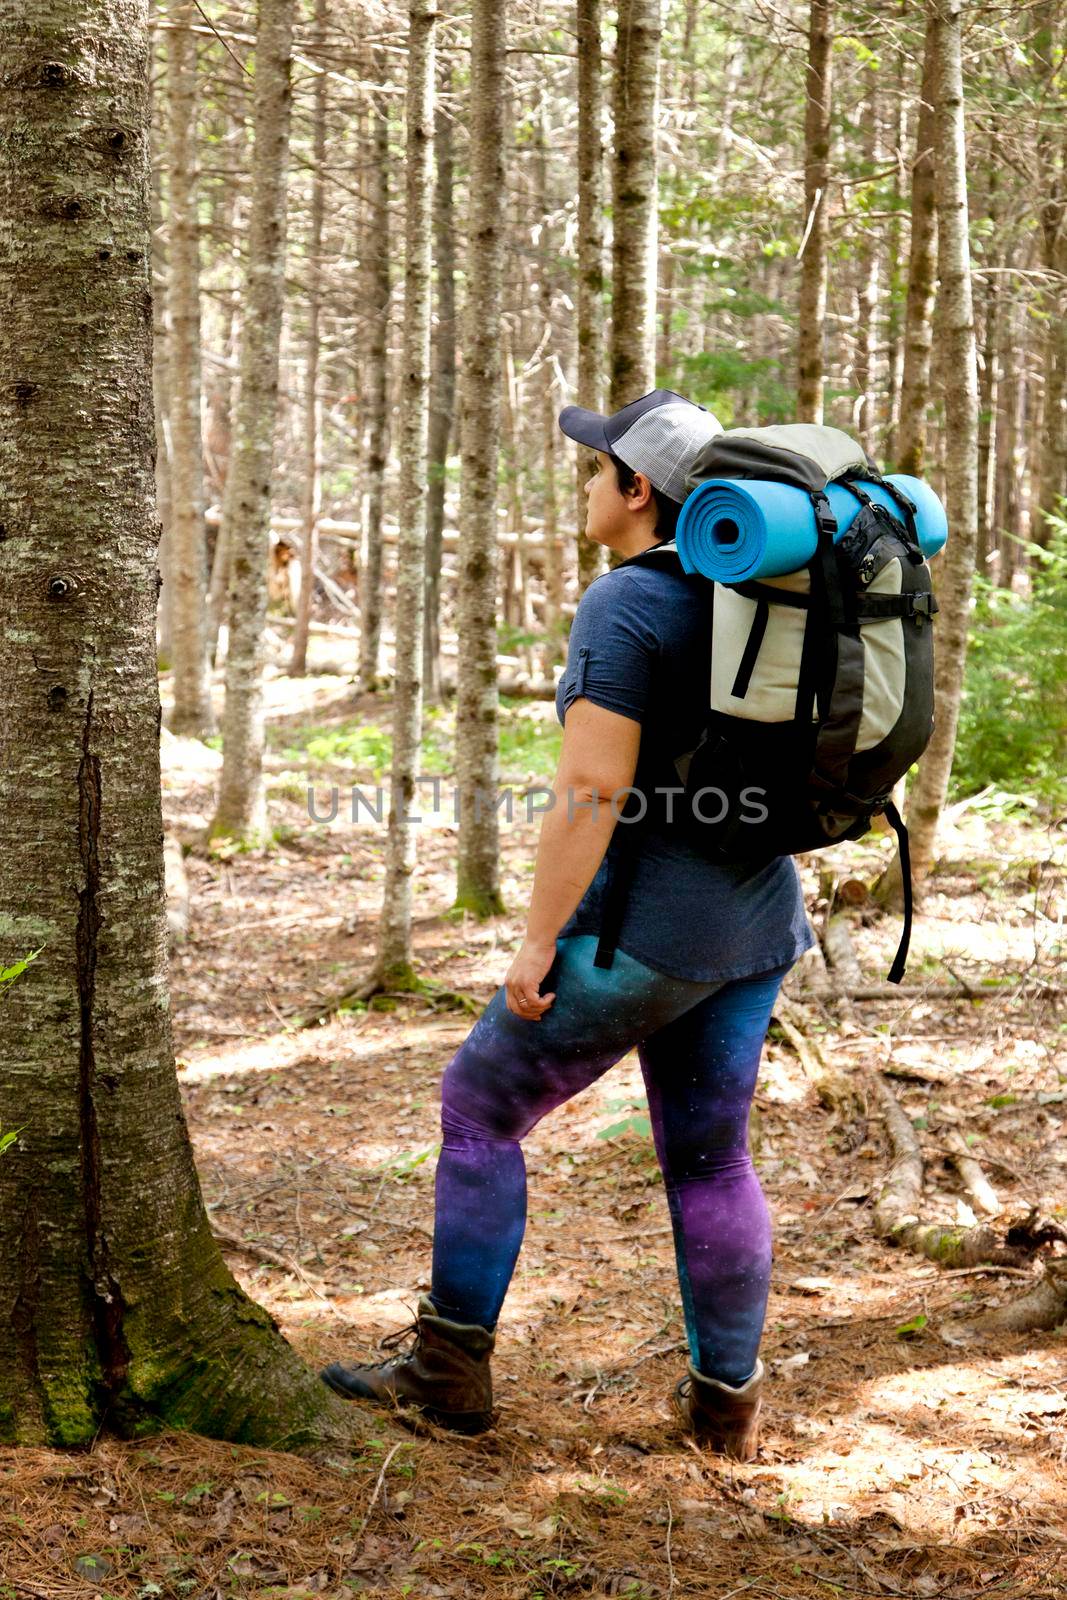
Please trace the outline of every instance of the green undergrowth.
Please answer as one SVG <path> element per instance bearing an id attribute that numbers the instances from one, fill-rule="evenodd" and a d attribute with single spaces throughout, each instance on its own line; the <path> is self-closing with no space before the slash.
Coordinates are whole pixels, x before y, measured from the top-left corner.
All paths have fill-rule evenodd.
<path id="1" fill-rule="evenodd" d="M 304 728 L 268 729 L 268 742 L 273 752 L 306 771 L 314 765 L 351 767 L 354 778 L 379 782 L 389 777 L 394 746 L 388 728 L 377 722 L 350 720 L 327 727 L 308 724 Z M 558 763 L 562 734 L 553 714 L 546 715 L 545 703 L 505 697 L 501 700 L 498 744 L 502 781 L 516 782 L 553 776 Z M 427 776 L 449 776 L 455 769 L 453 709 L 433 705 L 425 709 L 420 771 Z M 299 773 L 285 773 L 286 785 L 294 790 Z"/>
<path id="2" fill-rule="evenodd" d="M 951 799 L 981 794 L 980 809 L 993 816 L 1032 812 L 1067 802 L 1067 522 L 1057 519 L 1048 549 L 1027 541 L 1017 541 L 1031 555 L 1032 587 L 1030 595 L 1018 595 L 977 575 L 964 687 L 951 785 Z"/>

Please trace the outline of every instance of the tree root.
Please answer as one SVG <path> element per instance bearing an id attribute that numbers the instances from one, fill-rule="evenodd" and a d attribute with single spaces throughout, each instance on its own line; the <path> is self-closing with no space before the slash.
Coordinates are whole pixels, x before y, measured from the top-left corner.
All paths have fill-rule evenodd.
<path id="1" fill-rule="evenodd" d="M 1051 1330 L 1067 1322 L 1067 1257 L 1060 1256 L 1047 1259 L 1043 1276 L 1019 1298 L 1003 1306 L 992 1308 L 974 1319 L 952 1323 L 944 1330 L 950 1339 L 980 1337 L 989 1335 Z"/>
<path id="2" fill-rule="evenodd" d="M 870 1073 L 869 1078 L 875 1098 L 880 1105 L 895 1158 L 873 1209 L 875 1231 L 883 1240 L 923 1256 L 946 1268 L 972 1267 L 984 1262 L 1015 1266 L 1025 1264 L 1029 1254 L 1025 1249 L 1007 1245 L 990 1225 L 954 1226 L 925 1222 L 921 1218 L 923 1179 L 923 1159 L 920 1143 L 912 1123 L 902 1109 L 891 1087 L 880 1074 Z"/>

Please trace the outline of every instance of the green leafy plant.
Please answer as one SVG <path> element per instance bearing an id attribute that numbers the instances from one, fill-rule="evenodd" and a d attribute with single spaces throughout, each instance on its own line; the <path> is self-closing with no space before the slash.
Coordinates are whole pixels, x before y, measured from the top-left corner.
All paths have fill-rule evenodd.
<path id="1" fill-rule="evenodd" d="M 952 780 L 954 798 L 990 791 L 1001 811 L 1034 804 L 1035 798 L 1061 804 L 1067 797 L 1067 520 L 1053 519 L 1049 548 L 1017 539 L 1033 561 L 1031 595 L 1018 595 L 978 575 Z"/>

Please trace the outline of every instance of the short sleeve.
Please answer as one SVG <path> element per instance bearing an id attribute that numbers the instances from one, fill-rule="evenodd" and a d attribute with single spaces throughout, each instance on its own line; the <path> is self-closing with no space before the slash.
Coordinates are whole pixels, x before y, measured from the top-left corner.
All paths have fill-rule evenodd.
<path id="1" fill-rule="evenodd" d="M 659 638 L 652 624 L 653 600 L 631 572 L 611 571 L 592 582 L 579 603 L 568 643 L 568 663 L 556 704 L 561 722 L 573 701 L 581 698 L 642 723 L 648 710 L 655 663 L 659 652 Z"/>

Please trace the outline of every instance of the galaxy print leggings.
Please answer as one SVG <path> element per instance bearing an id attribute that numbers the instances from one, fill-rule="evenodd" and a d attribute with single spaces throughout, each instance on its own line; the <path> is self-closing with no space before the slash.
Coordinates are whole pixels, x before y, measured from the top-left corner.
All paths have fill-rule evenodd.
<path id="1" fill-rule="evenodd" d="M 526 1171 L 520 1141 L 547 1113 L 596 1081 L 635 1045 L 639 1050 L 655 1144 L 667 1192 L 690 1356 L 698 1372 L 735 1386 L 753 1374 L 766 1310 L 771 1264 L 770 1224 L 766 1203 L 748 1151 L 747 1124 L 766 1029 L 787 965 L 750 978 L 703 984 L 667 976 L 618 951 L 609 970 L 594 967 L 595 936 L 562 938 L 542 989 L 558 997 L 539 1022 L 523 1021 L 508 1010 L 500 989 L 449 1064 L 442 1085 L 442 1147 L 438 1165 L 431 1298 L 444 1318 L 495 1327 L 516 1263 L 526 1223 Z"/>

